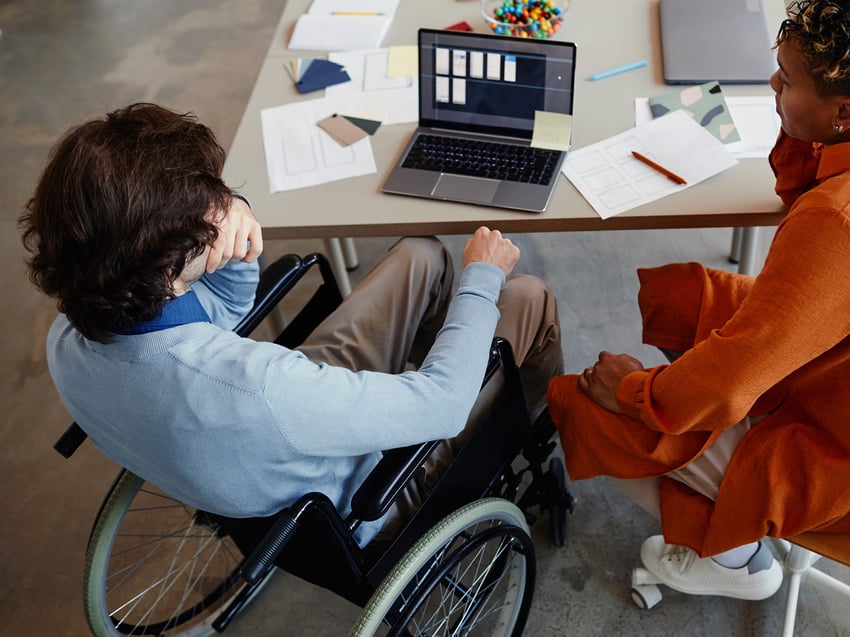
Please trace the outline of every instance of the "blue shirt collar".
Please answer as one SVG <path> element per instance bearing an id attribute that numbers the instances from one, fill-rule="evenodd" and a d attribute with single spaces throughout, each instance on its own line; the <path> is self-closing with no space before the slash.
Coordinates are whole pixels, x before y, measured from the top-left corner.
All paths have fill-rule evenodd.
<path id="1" fill-rule="evenodd" d="M 161 314 L 152 320 L 137 324 L 126 330 L 116 332 L 125 335 L 133 335 L 149 333 L 191 323 L 202 322 L 212 323 L 211 319 L 201 304 L 194 292 L 190 290 L 185 294 L 166 301 Z"/>

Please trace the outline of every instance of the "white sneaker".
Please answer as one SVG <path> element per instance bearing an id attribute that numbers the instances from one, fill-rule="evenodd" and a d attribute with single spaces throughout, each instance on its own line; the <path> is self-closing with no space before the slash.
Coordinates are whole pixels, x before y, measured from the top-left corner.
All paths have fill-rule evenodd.
<path id="1" fill-rule="evenodd" d="M 760 600 L 768 598 L 778 590 L 783 580 L 782 568 L 765 544 L 761 542 L 757 551 L 745 566 L 738 568 L 723 567 L 709 557 L 701 559 L 692 549 L 682 546 L 665 544 L 663 536 L 657 535 L 644 540 L 641 550 L 641 559 L 646 569 L 671 588 L 685 593 L 699 595 L 716 595 L 748 600 Z"/>

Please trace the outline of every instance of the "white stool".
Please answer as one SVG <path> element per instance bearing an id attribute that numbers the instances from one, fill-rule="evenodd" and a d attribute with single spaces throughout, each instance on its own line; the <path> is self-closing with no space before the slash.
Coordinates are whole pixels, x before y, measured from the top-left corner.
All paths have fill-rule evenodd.
<path id="1" fill-rule="evenodd" d="M 850 567 L 850 534 L 805 533 L 788 540 L 776 540 L 776 545 L 782 554 L 788 588 L 782 637 L 792 637 L 794 629 L 800 587 L 803 581 L 825 592 L 839 596 L 843 600 L 850 604 L 850 586 L 815 568 L 813 564 L 823 557 Z"/>

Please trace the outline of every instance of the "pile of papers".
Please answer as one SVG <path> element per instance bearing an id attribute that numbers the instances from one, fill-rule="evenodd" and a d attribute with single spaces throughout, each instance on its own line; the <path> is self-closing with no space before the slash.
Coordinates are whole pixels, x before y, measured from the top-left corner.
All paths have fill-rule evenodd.
<path id="1" fill-rule="evenodd" d="M 724 97 L 717 82 L 710 82 L 651 97 L 635 99 L 635 127 L 598 143 L 570 152 L 561 170 L 602 218 L 606 219 L 689 187 L 731 167 L 741 158 L 765 158 L 778 135 L 780 125 L 772 96 L 741 97 Z M 633 152 L 643 155 L 663 169 L 681 176 L 686 183 L 678 183 L 636 159 Z"/>
<path id="2" fill-rule="evenodd" d="M 417 121 L 418 113 L 418 85 L 413 76 L 418 72 L 414 47 L 379 48 L 399 4 L 399 0 L 313 0 L 307 12 L 298 18 L 289 42 L 289 49 L 328 51 L 329 59 L 307 57 L 291 59 L 284 64 L 300 94 L 325 89 L 324 98 L 296 102 L 261 110 L 261 121 L 270 189 L 274 193 L 377 172 L 369 138 L 383 124 Z"/>
<path id="3" fill-rule="evenodd" d="M 313 0 L 307 13 L 298 18 L 289 43 L 289 49 L 334 51 L 375 48 L 380 45 L 388 29 L 397 8 L 399 0 Z"/>
<path id="4" fill-rule="evenodd" d="M 261 110 L 261 120 L 267 168 L 271 193 L 318 185 L 328 182 L 377 172 L 369 137 L 383 124 L 414 122 L 418 120 L 418 84 L 412 76 L 390 75 L 391 48 L 331 53 L 329 62 L 344 68 L 351 81 L 329 85 L 323 98 L 299 101 Z M 288 69 L 296 78 L 304 63 L 292 62 Z M 309 69 L 316 65 L 318 61 L 311 61 Z"/>

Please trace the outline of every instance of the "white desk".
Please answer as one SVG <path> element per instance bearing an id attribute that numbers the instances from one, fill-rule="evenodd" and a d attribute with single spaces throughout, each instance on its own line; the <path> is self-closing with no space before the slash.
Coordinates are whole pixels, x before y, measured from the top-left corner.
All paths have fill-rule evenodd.
<path id="1" fill-rule="evenodd" d="M 287 57 L 316 56 L 316 52 L 292 51 L 285 47 L 296 19 L 308 8 L 310 0 L 289 0 L 236 134 L 224 170 L 225 181 L 248 195 L 267 238 L 323 238 L 420 234 L 467 234 L 483 224 L 509 233 L 530 232 L 713 227 L 748 227 L 777 225 L 785 209 L 773 191 L 774 179 L 766 159 L 745 159 L 732 169 L 676 194 L 603 221 L 569 181 L 562 175 L 548 211 L 537 214 L 382 194 L 380 186 L 415 124 L 382 126 L 371 139 L 378 173 L 329 183 L 320 186 L 271 194 L 267 176 L 259 111 L 299 99 L 314 99 L 322 93 L 299 96 L 283 66 Z M 577 81 L 574 110 L 574 147 L 578 148 L 612 136 L 634 125 L 634 97 L 649 96 L 672 90 L 663 83 L 657 0 L 574 0 L 556 37 L 577 43 Z M 441 28 L 465 19 L 478 32 L 488 31 L 477 1 L 402 0 L 383 46 L 415 44 L 419 27 Z M 645 68 L 595 82 L 585 80 L 591 73 L 641 59 L 650 61 Z M 768 85 L 723 86 L 726 95 L 771 95 Z M 775 32 L 785 13 L 783 0 L 768 0 L 771 28 Z"/>

